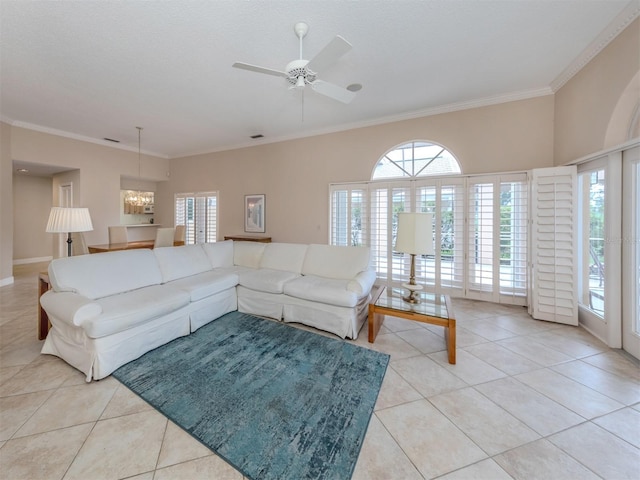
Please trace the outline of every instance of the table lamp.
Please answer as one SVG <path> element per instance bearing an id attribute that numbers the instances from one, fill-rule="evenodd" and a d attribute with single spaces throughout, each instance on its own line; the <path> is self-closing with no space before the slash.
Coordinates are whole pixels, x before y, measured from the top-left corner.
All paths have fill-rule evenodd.
<path id="1" fill-rule="evenodd" d="M 70 258 L 71 254 L 72 242 L 71 233 L 76 232 L 82 232 L 94 230 L 88 208 L 52 207 L 46 228 L 46 233 L 67 233 L 68 255 Z"/>
<path id="2" fill-rule="evenodd" d="M 415 304 L 420 302 L 420 298 L 417 292 L 424 287 L 415 283 L 415 255 L 434 254 L 432 222 L 432 213 L 398 213 L 398 228 L 394 251 L 411 254 L 411 262 L 409 283 L 405 283 L 401 285 L 409 291 L 409 295 L 403 298 L 404 301 Z"/>

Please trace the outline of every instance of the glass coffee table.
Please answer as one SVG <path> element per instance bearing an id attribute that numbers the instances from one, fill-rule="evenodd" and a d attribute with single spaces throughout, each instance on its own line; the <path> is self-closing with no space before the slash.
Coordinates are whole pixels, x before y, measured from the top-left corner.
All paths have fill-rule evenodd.
<path id="1" fill-rule="evenodd" d="M 374 295 L 369 305 L 368 324 L 368 341 L 373 344 L 384 320 L 384 316 L 388 315 L 405 319 L 445 327 L 445 338 L 448 354 L 448 360 L 450 364 L 456 364 L 456 324 L 450 298 L 448 295 L 423 292 L 419 292 L 420 303 L 416 304 L 405 302 L 402 298 L 404 289 L 389 289 L 382 286 Z"/>

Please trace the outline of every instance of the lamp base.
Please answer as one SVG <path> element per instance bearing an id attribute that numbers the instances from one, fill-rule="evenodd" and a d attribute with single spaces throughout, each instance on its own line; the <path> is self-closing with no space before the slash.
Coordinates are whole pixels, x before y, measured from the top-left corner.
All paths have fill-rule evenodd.
<path id="1" fill-rule="evenodd" d="M 409 295 L 402 297 L 405 302 L 413 304 L 417 304 L 420 303 L 420 297 L 418 292 L 423 289 L 422 285 L 407 283 L 401 285 L 409 291 Z"/>

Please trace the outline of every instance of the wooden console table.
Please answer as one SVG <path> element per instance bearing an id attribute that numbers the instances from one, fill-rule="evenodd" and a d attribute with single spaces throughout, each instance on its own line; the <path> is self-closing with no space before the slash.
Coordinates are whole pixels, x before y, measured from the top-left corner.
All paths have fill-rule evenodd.
<path id="1" fill-rule="evenodd" d="M 232 235 L 228 236 L 224 236 L 224 240 L 245 241 L 256 242 L 267 243 L 271 243 L 271 237 L 257 236 L 249 236 L 237 235 L 235 236 Z"/>
<path id="2" fill-rule="evenodd" d="M 142 241 L 123 243 L 104 244 L 96 245 L 92 245 L 88 246 L 89 253 L 101 253 L 113 251 L 125 250 L 132 249 L 153 248 L 155 241 L 153 240 L 148 240 L 146 241 Z"/>

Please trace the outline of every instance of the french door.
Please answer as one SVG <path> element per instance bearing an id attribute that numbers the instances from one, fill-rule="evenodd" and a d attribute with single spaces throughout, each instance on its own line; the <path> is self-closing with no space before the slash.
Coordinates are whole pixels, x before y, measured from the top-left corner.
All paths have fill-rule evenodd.
<path id="1" fill-rule="evenodd" d="M 527 222 L 528 210 L 527 175 L 519 174 L 466 177 L 460 176 L 398 181 L 332 185 L 330 189 L 331 215 L 330 243 L 337 245 L 367 245 L 371 247 L 372 264 L 376 270 L 378 283 L 395 288 L 408 280 L 410 271 L 410 257 L 394 250 L 399 212 L 421 212 L 433 214 L 433 235 L 435 251 L 434 255 L 420 255 L 415 258 L 415 273 L 417 281 L 432 291 L 463 297 L 519 305 L 527 305 Z"/>

